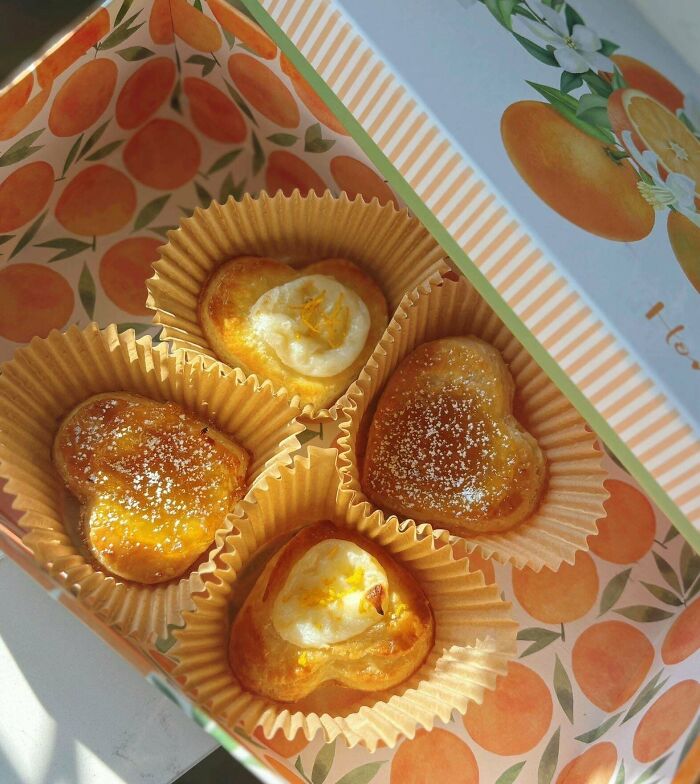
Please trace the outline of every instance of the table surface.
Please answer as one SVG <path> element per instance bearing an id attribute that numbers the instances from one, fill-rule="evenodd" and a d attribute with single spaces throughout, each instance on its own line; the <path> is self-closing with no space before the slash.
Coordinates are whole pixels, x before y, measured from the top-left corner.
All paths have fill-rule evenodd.
<path id="1" fill-rule="evenodd" d="M 217 744 L 184 716 L 175 705 L 143 682 L 142 678 L 13 563 L 0 555 L 0 732 L 0 783 L 5 784 L 168 784 L 214 750 Z M 653 0 L 632 0 L 652 24 L 682 52 L 691 64 L 700 72 L 700 49 L 694 44 L 700 35 L 700 17 L 696 0 L 675 0 L 670 5 Z"/>

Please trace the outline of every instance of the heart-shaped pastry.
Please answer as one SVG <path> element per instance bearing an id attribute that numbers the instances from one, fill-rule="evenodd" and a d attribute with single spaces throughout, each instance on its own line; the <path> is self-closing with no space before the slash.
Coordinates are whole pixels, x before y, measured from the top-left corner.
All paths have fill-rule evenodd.
<path id="1" fill-rule="evenodd" d="M 455 534 L 502 531 L 522 523 L 535 512 L 547 477 L 544 456 L 535 439 L 522 428 L 512 413 L 515 388 L 510 372 L 497 349 L 476 337 L 449 337 L 422 344 L 404 358 L 386 384 L 369 427 L 362 474 L 362 489 L 379 507 L 401 516 L 447 528 Z"/>
<path id="2" fill-rule="evenodd" d="M 386 298 L 373 279 L 353 263 L 344 259 L 328 259 L 310 264 L 300 269 L 270 258 L 240 257 L 221 265 L 207 281 L 200 296 L 198 311 L 202 330 L 218 358 L 227 363 L 271 381 L 278 388 L 285 387 L 291 395 L 298 395 L 302 402 L 318 409 L 332 405 L 358 376 L 386 327 L 388 318 Z"/>
<path id="3" fill-rule="evenodd" d="M 210 546 L 228 514 L 244 494 L 249 455 L 243 448 L 202 420 L 187 413 L 174 403 L 162 403 L 128 393 L 112 393 L 93 396 L 74 409 L 62 422 L 53 444 L 53 462 L 66 485 L 81 503 L 82 538 L 94 558 L 112 574 L 143 584 L 160 583 L 178 577 Z"/>
<path id="4" fill-rule="evenodd" d="M 269 561 L 232 623 L 228 658 L 233 672 L 245 689 L 278 701 L 298 701 L 328 682 L 367 692 L 382 690 L 400 684 L 420 667 L 434 644 L 434 621 L 429 602 L 412 576 L 378 545 L 361 536 L 325 521 L 303 528 Z"/>

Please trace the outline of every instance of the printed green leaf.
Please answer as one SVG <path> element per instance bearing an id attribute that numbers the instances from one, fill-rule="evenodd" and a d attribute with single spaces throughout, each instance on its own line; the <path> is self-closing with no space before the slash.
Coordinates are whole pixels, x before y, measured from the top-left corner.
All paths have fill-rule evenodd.
<path id="1" fill-rule="evenodd" d="M 224 168 L 233 162 L 243 150 L 237 149 L 224 154 L 213 163 L 207 171 L 207 175 L 210 175 Z"/>
<path id="2" fill-rule="evenodd" d="M 193 6 L 200 12 L 203 12 L 203 8 L 202 5 L 201 0 L 194 0 Z"/>
<path id="3" fill-rule="evenodd" d="M 528 39 L 516 33 L 513 33 L 514 38 L 533 56 L 540 61 L 551 66 L 559 67 L 559 64 L 553 54 L 548 50 L 535 44 Z"/>
<path id="4" fill-rule="evenodd" d="M 576 110 L 578 106 L 578 101 L 570 96 L 554 88 L 528 81 L 531 86 L 547 99 L 554 109 L 558 112 L 573 125 L 593 137 L 607 144 L 614 144 L 615 140 L 611 132 L 605 128 L 600 128 L 583 120 L 576 115 Z"/>
<path id="5" fill-rule="evenodd" d="M 142 46 L 133 46 L 118 51 L 117 54 L 125 60 L 130 62 L 143 60 L 156 54 L 151 50 Z"/>
<path id="6" fill-rule="evenodd" d="M 41 146 L 32 146 L 34 141 L 43 133 L 44 129 L 40 129 L 23 137 L 6 150 L 0 157 L 0 167 L 11 165 L 20 161 L 26 158 L 41 148 Z"/>
<path id="7" fill-rule="evenodd" d="M 48 263 L 62 260 L 73 256 L 84 251 L 92 248 L 92 243 L 89 243 L 71 238 L 60 238 L 35 244 L 35 247 L 41 247 L 45 248 L 58 249 L 58 253 L 48 260 Z"/>
<path id="8" fill-rule="evenodd" d="M 170 194 L 166 194 L 151 201 L 144 206 L 137 215 L 134 225 L 134 231 L 139 230 L 145 227 L 158 216 L 170 198 Z"/>
<path id="9" fill-rule="evenodd" d="M 679 758 L 679 766 L 685 758 L 696 740 L 700 734 L 700 715 L 696 720 L 692 728 L 689 732 L 683 745 Z"/>
<path id="10" fill-rule="evenodd" d="M 686 601 L 690 601 L 700 590 L 700 575 L 695 583 L 686 596 Z"/>
<path id="11" fill-rule="evenodd" d="M 568 28 L 571 34 L 574 25 L 585 25 L 585 24 L 581 16 L 577 13 L 573 7 L 566 3 L 565 8 L 565 17 Z"/>
<path id="12" fill-rule="evenodd" d="M 99 45 L 100 50 L 111 49 L 121 44 L 144 24 L 143 22 L 134 27 L 130 27 L 131 23 L 138 17 L 141 12 L 140 11 L 128 18 L 114 29 Z"/>
<path id="13" fill-rule="evenodd" d="M 647 623 L 660 621 L 672 617 L 673 613 L 667 611 L 659 608 L 649 606 L 635 605 L 615 610 L 614 612 L 634 621 Z"/>
<path id="14" fill-rule="evenodd" d="M 543 649 L 556 640 L 561 638 L 561 634 L 547 629 L 534 627 L 520 630 L 517 635 L 518 640 L 532 641 L 532 645 L 528 647 L 521 653 L 519 658 L 523 658 L 536 652 Z"/>
<path id="15" fill-rule="evenodd" d="M 631 571 L 631 567 L 614 576 L 607 584 L 601 595 L 599 611 L 599 616 L 603 614 L 613 607 L 622 594 L 627 584 Z"/>
<path id="16" fill-rule="evenodd" d="M 86 161 L 96 161 L 104 159 L 122 144 L 123 144 L 123 140 L 116 140 L 105 145 L 104 146 L 85 158 Z"/>
<path id="17" fill-rule="evenodd" d="M 671 588 L 680 593 L 681 592 L 681 588 L 679 580 L 674 570 L 668 562 L 660 555 L 656 551 L 652 551 L 657 567 L 662 577 Z"/>
<path id="18" fill-rule="evenodd" d="M 569 721 L 573 724 L 574 708 L 572 684 L 569 677 L 558 656 L 559 655 L 555 655 L 555 665 L 553 681 L 555 692 L 558 700 Z"/>
<path id="19" fill-rule="evenodd" d="M 110 121 L 108 120 L 97 128 L 85 143 L 78 157 L 79 160 L 90 151 L 97 143 L 107 128 Z"/>
<path id="20" fill-rule="evenodd" d="M 603 97 L 608 98 L 613 90 L 612 85 L 606 80 L 596 74 L 592 71 L 589 71 L 581 75 L 583 79 L 592 91 Z"/>
<path id="21" fill-rule="evenodd" d="M 680 560 L 680 568 L 683 590 L 687 591 L 691 586 L 700 573 L 700 555 L 694 551 L 689 542 L 685 542 L 681 551 Z"/>
<path id="22" fill-rule="evenodd" d="M 306 130 L 305 137 L 305 144 L 304 148 L 306 152 L 318 153 L 322 153 L 327 151 L 335 144 L 335 140 L 326 140 L 322 138 L 321 124 L 317 123 L 312 125 Z"/>
<path id="23" fill-rule="evenodd" d="M 625 773 L 624 760 L 621 760 L 620 767 L 616 776 L 614 784 L 625 784 Z"/>
<path id="24" fill-rule="evenodd" d="M 234 35 L 224 28 L 221 28 L 221 32 L 222 32 L 227 42 L 230 50 L 235 44 L 236 40 Z"/>
<path id="25" fill-rule="evenodd" d="M 511 18 L 514 7 L 518 4 L 519 0 L 484 0 L 484 3 L 498 22 L 508 30 L 512 30 Z"/>
<path id="26" fill-rule="evenodd" d="M 16 245 L 9 257 L 10 260 L 15 256 L 25 247 L 31 242 L 37 233 L 47 214 L 47 212 L 42 213 L 24 233 Z"/>
<path id="27" fill-rule="evenodd" d="M 292 134 L 282 133 L 276 133 L 267 137 L 267 140 L 271 142 L 280 146 L 286 147 L 293 146 L 299 138 Z"/>
<path id="28" fill-rule="evenodd" d="M 502 773 L 496 781 L 495 784 L 513 784 L 517 778 L 520 772 L 526 763 L 526 761 L 522 761 L 512 766 Z"/>
<path id="29" fill-rule="evenodd" d="M 234 101 L 244 114 L 257 126 L 257 121 L 246 103 L 240 95 L 228 81 L 223 81 L 229 93 Z"/>
<path id="30" fill-rule="evenodd" d="M 640 581 L 643 586 L 657 599 L 662 602 L 671 606 L 679 606 L 683 603 L 681 599 L 672 592 L 662 587 L 644 581 Z"/>
<path id="31" fill-rule="evenodd" d="M 119 334 L 128 330 L 134 330 L 137 337 L 138 337 L 145 333 L 155 325 L 148 323 L 125 322 L 117 324 L 117 327 Z M 170 645 L 175 643 L 174 637 Z M 183 628 L 181 627 L 175 626 L 172 628 Z"/>
<path id="32" fill-rule="evenodd" d="M 149 227 L 149 231 L 150 231 L 166 239 L 167 239 L 168 232 L 178 229 L 178 225 L 165 225 L 161 226 L 157 226 Z"/>
<path id="33" fill-rule="evenodd" d="M 667 544 L 679 535 L 678 529 L 674 525 L 670 525 L 667 533 L 662 543 Z"/>
<path id="34" fill-rule="evenodd" d="M 219 196 L 219 200 L 222 204 L 227 200 L 229 196 L 233 196 L 235 200 L 240 200 L 245 192 L 245 178 L 238 184 L 234 183 L 231 172 L 229 172 L 222 183 Z"/>
<path id="35" fill-rule="evenodd" d="M 216 60 L 212 57 L 208 57 L 198 54 L 189 57 L 185 63 L 201 65 L 202 67 L 202 77 L 206 76 L 212 71 L 216 64 Z"/>
<path id="36" fill-rule="evenodd" d="M 0 246 L 6 243 L 10 240 L 14 238 L 15 235 L 10 234 L 6 234 L 4 235 L 0 235 Z"/>
<path id="37" fill-rule="evenodd" d="M 81 134 L 76 140 L 72 146 L 69 152 L 67 157 L 62 170 L 62 177 L 64 177 L 68 169 L 75 159 L 82 141 L 84 134 Z"/>
<path id="38" fill-rule="evenodd" d="M 368 784 L 374 777 L 385 762 L 373 762 L 364 764 L 348 772 L 339 779 L 335 784 Z"/>
<path id="39" fill-rule="evenodd" d="M 576 737 L 575 739 L 583 743 L 589 744 L 597 740 L 605 734 L 617 721 L 622 715 L 622 711 L 609 718 L 597 727 Z"/>
<path id="40" fill-rule="evenodd" d="M 311 778 L 312 784 L 323 784 L 327 777 L 334 760 L 335 750 L 335 740 L 331 743 L 327 743 L 322 746 L 317 755 L 312 769 Z"/>
<path id="41" fill-rule="evenodd" d="M 699 129 L 695 127 L 695 126 L 686 113 L 682 111 L 678 111 L 677 116 L 690 131 L 694 133 L 697 133 Z"/>
<path id="42" fill-rule="evenodd" d="M 615 67 L 612 78 L 611 83 L 613 90 L 623 89 L 628 86 L 626 81 L 617 67 Z"/>
<path id="43" fill-rule="evenodd" d="M 633 784 L 643 784 L 649 780 L 665 763 L 671 755 L 671 752 L 655 762 L 648 768 L 635 780 Z"/>
<path id="44" fill-rule="evenodd" d="M 209 206 L 213 200 L 213 198 L 209 192 L 199 183 L 196 181 L 194 182 L 195 188 L 201 206 L 205 208 Z"/>
<path id="45" fill-rule="evenodd" d="M 550 784 L 557 766 L 559 751 L 559 747 L 560 729 L 558 728 L 548 743 L 541 758 L 538 769 L 538 784 Z"/>
<path id="46" fill-rule="evenodd" d="M 615 52 L 620 46 L 611 41 L 606 39 L 601 39 L 601 46 L 600 51 L 603 55 L 608 56 Z"/>
<path id="47" fill-rule="evenodd" d="M 181 83 L 179 79 L 178 79 L 173 90 L 170 100 L 170 105 L 172 109 L 180 114 L 184 114 L 183 113 L 180 100 L 181 92 Z"/>
<path id="48" fill-rule="evenodd" d="M 560 88 L 563 93 L 568 93 L 579 87 L 583 84 L 583 80 L 580 74 L 573 74 L 567 71 L 563 71 L 560 78 Z"/>
<path id="49" fill-rule="evenodd" d="M 135 0 L 123 0 L 122 4 L 115 18 L 114 23 L 115 26 L 119 25 L 126 15 L 130 9 L 134 1 Z"/>
<path id="50" fill-rule="evenodd" d="M 253 175 L 255 175 L 261 170 L 265 163 L 265 154 L 255 133 L 251 132 L 252 143 L 253 147 L 253 154 L 252 167 Z"/>
<path id="51" fill-rule="evenodd" d="M 650 679 L 650 680 L 639 693 L 630 707 L 621 723 L 623 724 L 633 717 L 646 706 L 666 683 L 669 679 L 660 680 L 663 669 Z"/>
<path id="52" fill-rule="evenodd" d="M 298 755 L 295 764 L 295 769 L 301 774 L 304 779 L 308 782 L 309 780 L 304 771 L 302 760 L 300 755 Z"/>
<path id="53" fill-rule="evenodd" d="M 78 291 L 81 302 L 89 318 L 92 320 L 94 316 L 94 312 L 96 296 L 96 289 L 94 281 L 89 269 L 85 262 L 79 280 Z"/>
<path id="54" fill-rule="evenodd" d="M 322 432 L 313 430 L 312 428 L 307 427 L 304 431 L 297 436 L 299 442 L 303 447 L 303 445 L 317 437 L 322 437 Z"/>
<path id="55" fill-rule="evenodd" d="M 598 127 L 611 128 L 607 110 L 608 99 L 596 94 L 590 93 L 580 97 L 576 113 L 581 119 Z"/>

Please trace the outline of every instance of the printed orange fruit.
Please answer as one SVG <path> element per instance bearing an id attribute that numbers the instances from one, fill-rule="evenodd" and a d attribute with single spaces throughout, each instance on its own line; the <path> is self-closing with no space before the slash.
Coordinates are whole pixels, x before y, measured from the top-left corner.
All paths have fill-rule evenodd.
<path id="1" fill-rule="evenodd" d="M 669 211 L 667 222 L 667 230 L 673 253 L 689 281 L 699 293 L 700 291 L 700 227 L 679 212 Z"/>
<path id="2" fill-rule="evenodd" d="M 55 215 L 60 224 L 69 231 L 79 235 L 92 236 L 100 236 L 112 233 L 123 227 L 133 215 L 136 207 L 136 192 L 132 181 L 120 171 L 102 164 L 96 164 L 78 173 L 66 186 L 60 196 L 55 209 Z"/>
<path id="3" fill-rule="evenodd" d="M 273 737 L 269 739 L 265 737 L 261 727 L 257 727 L 253 733 L 254 738 L 261 742 L 281 756 L 288 758 L 295 756 L 308 746 L 309 742 L 300 730 L 295 737 L 289 740 L 285 737 L 283 732 L 280 729 Z"/>
<path id="4" fill-rule="evenodd" d="M 352 200 L 359 194 L 367 201 L 377 198 L 380 204 L 392 203 L 397 207 L 399 206 L 392 191 L 379 175 L 367 165 L 349 156 L 337 156 L 331 160 L 330 167 L 331 174 L 337 184 L 348 196 Z"/>
<path id="5" fill-rule="evenodd" d="M 260 57 L 271 60 L 276 58 L 277 52 L 277 46 L 259 26 L 237 9 L 232 7 L 224 0 L 206 0 L 209 7 L 220 25 L 240 42 Z"/>
<path id="6" fill-rule="evenodd" d="M 484 579 L 487 585 L 495 583 L 495 573 L 492 559 L 488 559 L 484 558 L 478 547 L 468 555 L 469 567 L 470 571 L 481 571 L 484 576 Z"/>
<path id="7" fill-rule="evenodd" d="M 700 707 L 700 684 L 695 680 L 685 680 L 676 684 L 658 698 L 650 707 L 640 722 L 635 732 L 633 744 L 633 754 L 639 762 L 651 762 L 659 757 L 672 747 L 688 728 Z"/>
<path id="8" fill-rule="evenodd" d="M 152 0 L 151 9 L 149 17 L 149 33 L 152 40 L 155 44 L 161 45 L 173 43 L 174 39 L 174 34 L 172 18 L 170 8 L 170 0 Z"/>
<path id="9" fill-rule="evenodd" d="M 575 127 L 549 105 L 534 101 L 521 101 L 508 106 L 501 119 L 501 134 L 506 151 L 515 168 L 526 183 L 546 204 L 570 222 L 591 233 L 615 241 L 629 242 L 643 239 L 650 233 L 654 223 L 654 211 L 641 195 L 637 187 L 637 173 L 627 161 L 614 161 L 604 144 Z"/>
<path id="10" fill-rule="evenodd" d="M 667 665 L 680 663 L 700 649 L 700 596 L 686 607 L 674 621 L 667 633 L 661 649 L 662 660 Z"/>
<path id="11" fill-rule="evenodd" d="M 289 770 L 285 765 L 268 755 L 264 755 L 264 760 L 266 764 L 282 778 L 282 779 L 290 784 L 305 784 L 305 782 L 297 775 Z"/>
<path id="12" fill-rule="evenodd" d="M 163 243 L 161 240 L 148 237 L 130 237 L 115 244 L 104 254 L 100 262 L 99 275 L 105 293 L 113 303 L 126 312 L 136 315 L 147 315 L 151 312 L 145 306 L 147 295 L 145 281 L 153 274 L 152 263 L 159 258 L 158 249 Z"/>
<path id="13" fill-rule="evenodd" d="M 0 96 L 0 128 L 20 109 L 27 103 L 33 87 L 34 80 L 34 76 L 31 72 L 16 83 L 5 89 Z"/>
<path id="14" fill-rule="evenodd" d="M 280 57 L 280 63 L 283 71 L 290 79 L 297 95 L 315 118 L 337 134 L 347 135 L 345 128 L 286 56 L 282 53 Z"/>
<path id="15" fill-rule="evenodd" d="M 38 65 L 36 71 L 38 83 L 42 87 L 49 87 L 55 79 L 101 40 L 110 31 L 110 17 L 106 9 L 101 8 L 74 31 L 42 60 Z"/>
<path id="16" fill-rule="evenodd" d="M 222 44 L 221 34 L 217 24 L 185 0 L 170 0 L 172 22 L 175 34 L 192 48 L 204 52 L 218 51 Z"/>
<path id="17" fill-rule="evenodd" d="M 556 784 L 609 784 L 617 764 L 617 750 L 613 743 L 607 742 L 601 742 L 591 747 L 582 754 L 570 761 L 561 771 L 556 780 Z"/>
<path id="18" fill-rule="evenodd" d="M 269 155 L 265 176 L 267 193 L 273 194 L 280 189 L 286 196 L 291 195 L 294 189 L 299 189 L 302 196 L 306 196 L 310 191 L 314 191 L 317 195 L 322 195 L 326 189 L 326 185 L 316 171 L 310 167 L 307 163 L 290 152 L 277 150 Z"/>
<path id="19" fill-rule="evenodd" d="M 654 509 L 645 496 L 633 486 L 626 482 L 615 479 L 605 480 L 605 488 L 611 493 L 604 505 L 606 516 L 598 521 L 598 534 L 588 539 L 588 545 L 591 551 L 599 557 L 612 563 L 625 564 L 636 562 L 646 555 L 653 544 L 656 528 Z"/>
<path id="20" fill-rule="evenodd" d="M 587 627 L 575 642 L 572 651 L 572 667 L 574 675 L 582 691 L 594 705 L 607 712 L 615 711 L 632 697 L 646 678 L 654 657 L 654 649 L 645 635 L 633 625 L 619 621 L 606 621 Z"/>
<path id="21" fill-rule="evenodd" d="M 649 65 L 631 56 L 616 53 L 611 56 L 621 73 L 628 87 L 643 91 L 664 105 L 673 113 L 684 106 L 684 95 L 668 78 Z"/>
<path id="22" fill-rule="evenodd" d="M 509 662 L 507 675 L 499 679 L 495 691 L 486 692 L 481 706 L 471 702 L 463 719 L 465 728 L 474 741 L 490 752 L 501 755 L 514 755 L 527 753 L 541 741 L 550 726 L 553 710 L 550 690 L 541 677 L 532 670 L 519 663 Z"/>
<path id="23" fill-rule="evenodd" d="M 659 102 L 645 93 L 635 89 L 621 89 L 612 93 L 608 100 L 608 114 L 613 129 L 624 145 L 624 133 L 629 132 L 635 146 L 641 151 L 650 150 L 656 154 L 667 173 L 674 172 L 688 176 L 696 183 L 696 194 L 700 188 L 700 141 L 678 118 Z"/>
<path id="24" fill-rule="evenodd" d="M 92 125 L 103 115 L 110 101 L 116 85 L 118 70 L 116 64 L 111 60 L 104 58 L 98 58 L 79 67 L 63 85 L 54 98 L 49 116 L 49 128 L 54 135 L 64 137 L 76 135 Z"/>
<path id="25" fill-rule="evenodd" d="M 129 173 L 139 181 L 150 187 L 166 190 L 173 190 L 185 184 L 195 176 L 201 162 L 201 152 L 199 143 L 193 133 L 181 124 L 168 119 L 156 118 L 149 122 L 133 135 L 125 147 L 123 154 L 124 163 Z"/>
<path id="26" fill-rule="evenodd" d="M 26 128 L 37 116 L 43 108 L 49 98 L 51 91 L 50 86 L 40 92 L 32 98 L 23 106 L 13 113 L 0 120 L 0 141 L 4 141 L 14 137 Z"/>
<path id="27" fill-rule="evenodd" d="M 216 141 L 227 143 L 240 143 L 245 139 L 247 127 L 241 111 L 222 91 L 215 87 L 206 80 L 194 77 L 184 78 L 183 88 L 188 100 L 193 123 L 203 134 Z"/>
<path id="28" fill-rule="evenodd" d="M 427 784 L 436 780 L 436 774 L 447 784 L 478 784 L 479 780 L 478 764 L 472 751 L 466 743 L 454 734 L 444 729 L 436 728 L 429 732 L 422 729 L 418 731 L 413 739 L 404 740 L 398 748 L 391 761 L 390 784 Z"/>
<path id="29" fill-rule="evenodd" d="M 29 342 L 34 336 L 46 337 L 52 329 L 63 327 L 72 314 L 74 305 L 74 294 L 69 284 L 58 272 L 46 265 L 19 263 L 9 265 L 0 270 L 0 336 L 19 343 Z"/>
<path id="30" fill-rule="evenodd" d="M 6 233 L 14 231 L 36 217 L 46 204 L 52 192 L 54 184 L 54 173 L 50 163 L 39 161 L 21 166 L 9 175 L 0 185 L 0 233 Z"/>
<path id="31" fill-rule="evenodd" d="M 155 113 L 169 96 L 173 88 L 176 75 L 176 69 L 173 60 L 169 57 L 157 57 L 149 60 L 138 68 L 126 81 L 119 94 L 116 105 L 116 119 L 120 127 L 131 130 L 141 125 Z"/>
<path id="32" fill-rule="evenodd" d="M 245 54 L 233 54 L 228 61 L 228 70 L 237 88 L 245 99 L 259 112 L 273 123 L 284 128 L 296 128 L 300 121 L 299 109 L 293 96 L 278 76 L 268 67 L 252 56 Z"/>
<path id="33" fill-rule="evenodd" d="M 599 585 L 598 574 L 593 560 L 586 552 L 578 551 L 573 565 L 563 563 L 556 572 L 546 567 L 537 572 L 529 568 L 519 569 L 512 568 L 512 580 L 513 590 L 519 603 L 532 617 L 548 624 L 568 623 L 584 616 L 596 602 Z"/>

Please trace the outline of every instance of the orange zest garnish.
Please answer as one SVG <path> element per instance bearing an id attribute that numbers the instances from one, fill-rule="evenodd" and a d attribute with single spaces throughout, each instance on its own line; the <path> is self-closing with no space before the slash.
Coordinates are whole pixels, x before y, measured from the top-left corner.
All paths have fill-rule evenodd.
<path id="1" fill-rule="evenodd" d="M 308 329 L 326 342 L 330 348 L 337 348 L 342 345 L 344 339 L 347 334 L 349 325 L 349 308 L 344 303 L 343 293 L 339 294 L 330 312 L 326 312 L 324 307 L 326 296 L 323 292 L 304 303 L 301 309 L 301 321 Z"/>

